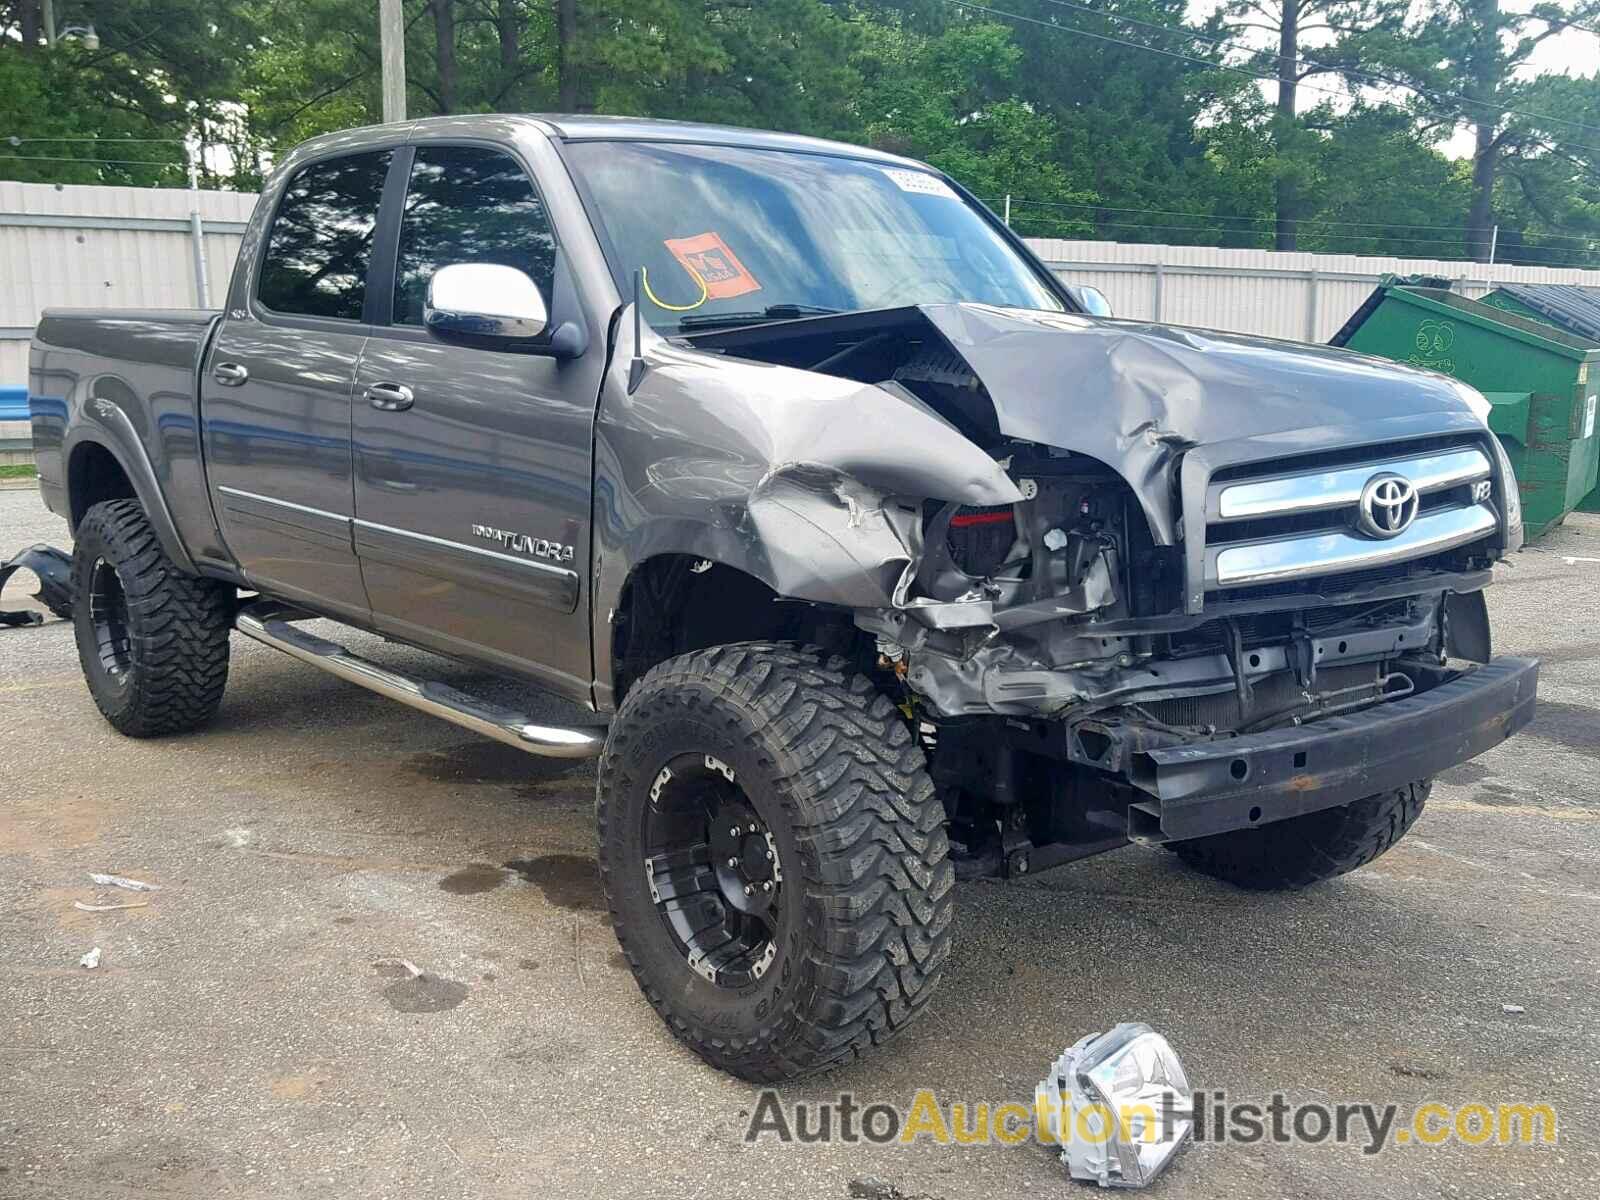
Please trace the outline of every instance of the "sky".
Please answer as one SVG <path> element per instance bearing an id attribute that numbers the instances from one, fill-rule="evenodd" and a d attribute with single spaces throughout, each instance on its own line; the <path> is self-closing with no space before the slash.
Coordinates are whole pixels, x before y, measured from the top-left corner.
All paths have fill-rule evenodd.
<path id="1" fill-rule="evenodd" d="M 1592 75 L 1600 64 L 1600 36 L 1580 30 L 1567 30 L 1547 40 L 1535 53 L 1533 64 L 1540 73 L 1558 72 L 1575 76 Z M 1533 0 L 1504 0 L 1502 7 L 1505 11 L 1528 12 L 1534 7 Z M 1561 3 L 1563 9 L 1572 8 L 1569 3 Z M 1600 21 L 1590 22 L 1600 29 Z"/>

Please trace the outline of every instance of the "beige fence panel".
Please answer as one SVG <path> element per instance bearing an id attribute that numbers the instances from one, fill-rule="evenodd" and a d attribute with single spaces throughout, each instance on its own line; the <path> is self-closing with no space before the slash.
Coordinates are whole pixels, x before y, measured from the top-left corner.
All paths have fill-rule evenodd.
<path id="1" fill-rule="evenodd" d="M 47 307 L 197 307 L 191 194 L 185 190 L 0 182 L 0 386 L 26 385 L 28 339 L 41 311 Z M 255 195 L 229 192 L 200 192 L 199 196 L 211 305 L 220 306 Z"/>
<path id="2" fill-rule="evenodd" d="M 1105 293 L 1117 315 L 1321 343 L 1332 336 L 1386 274 L 1443 276 L 1464 296 L 1477 297 L 1504 283 L 1569 283 L 1600 287 L 1600 271 L 1448 261 L 1163 245 L 1034 239 L 1029 244 L 1063 279 L 1096 287 Z"/>
<path id="3" fill-rule="evenodd" d="M 1063 278 L 1102 289 L 1118 315 L 1300 340 L 1325 341 L 1349 317 L 1383 274 L 1436 274 L 1451 279 L 1460 293 L 1474 297 L 1507 282 L 1560 282 L 1600 286 L 1600 271 L 1345 255 L 1040 239 L 1029 243 Z M 0 183 L 0 386 L 26 384 L 27 339 L 43 307 L 192 307 L 197 305 L 189 194 L 186 190 Z M 255 195 L 246 193 L 200 192 L 200 203 L 211 305 L 219 308 Z"/>

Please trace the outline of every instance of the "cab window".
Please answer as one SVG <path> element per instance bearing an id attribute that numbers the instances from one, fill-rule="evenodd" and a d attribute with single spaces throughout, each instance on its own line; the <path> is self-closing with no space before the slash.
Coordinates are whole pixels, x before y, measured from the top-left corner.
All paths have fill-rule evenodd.
<path id="1" fill-rule="evenodd" d="M 506 153 L 473 146 L 421 146 L 415 153 L 400 227 L 393 313 L 394 324 L 421 326 L 428 281 L 439 268 L 462 263 L 484 263 L 515 267 L 535 281 L 549 306 L 554 273 L 555 241 L 543 204 L 521 166 Z"/>
<path id="2" fill-rule="evenodd" d="M 258 287 L 258 299 L 275 313 L 354 320 L 362 319 L 368 269 L 390 151 L 380 151 L 326 160 L 305 166 L 287 185 L 270 230 Z"/>

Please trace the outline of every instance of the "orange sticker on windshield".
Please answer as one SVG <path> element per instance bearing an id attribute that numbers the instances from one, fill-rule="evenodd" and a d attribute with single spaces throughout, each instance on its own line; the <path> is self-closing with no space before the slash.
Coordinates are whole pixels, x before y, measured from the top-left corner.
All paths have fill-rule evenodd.
<path id="1" fill-rule="evenodd" d="M 760 290 L 761 286 L 717 233 L 709 232 L 695 237 L 665 240 L 664 245 L 684 267 L 704 282 L 707 299 L 727 299 Z"/>

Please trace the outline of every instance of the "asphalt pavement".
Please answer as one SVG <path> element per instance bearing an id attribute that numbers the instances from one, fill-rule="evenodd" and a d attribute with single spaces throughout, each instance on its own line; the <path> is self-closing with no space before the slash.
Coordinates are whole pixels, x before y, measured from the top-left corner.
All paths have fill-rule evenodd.
<path id="1" fill-rule="evenodd" d="M 0 1197 L 849 1197 L 1087 1196 L 1043 1146 L 744 1142 L 758 1090 L 712 1071 L 670 1038 L 617 955 L 595 877 L 592 767 L 533 759 L 381 699 L 239 637 L 221 716 L 202 734 L 142 743 L 116 736 L 98 716 L 80 679 L 70 624 L 0 631 Z M 1020 882 L 959 885 L 955 955 L 931 1011 L 910 1035 L 860 1065 L 782 1090 L 785 1101 L 909 1104 L 922 1087 L 943 1103 L 1025 1101 L 1063 1046 L 1122 1020 L 1146 1019 L 1172 1039 L 1194 1084 L 1237 1100 L 1417 1105 L 1548 1103 L 1558 1115 L 1558 1140 L 1530 1146 L 1305 1144 L 1196 1144 L 1150 1192 L 1161 1197 L 1568 1197 L 1600 1195 L 1600 1005 L 1596 999 L 1600 913 L 1600 518 L 1578 516 L 1500 571 L 1491 595 L 1497 651 L 1542 657 L 1541 711 L 1528 733 L 1441 778 L 1414 832 L 1373 866 L 1301 895 L 1253 896 L 1190 874 L 1168 853 L 1134 847 Z M 0 558 L 35 540 L 64 544 L 66 531 L 29 490 L 0 490 Z M 471 687 L 463 669 L 363 636 L 350 643 L 375 658 Z M 87 873 L 110 872 L 160 885 L 153 893 L 96 886 Z M 98 968 L 78 965 L 98 945 Z"/>

